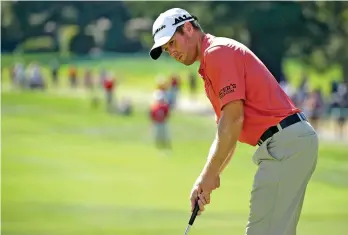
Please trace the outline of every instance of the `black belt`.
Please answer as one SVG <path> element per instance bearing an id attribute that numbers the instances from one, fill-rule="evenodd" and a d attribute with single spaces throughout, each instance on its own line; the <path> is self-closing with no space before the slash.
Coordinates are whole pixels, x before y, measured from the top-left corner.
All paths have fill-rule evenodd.
<path id="1" fill-rule="evenodd" d="M 258 143 L 259 147 L 265 141 L 276 133 L 282 129 L 284 129 L 289 126 L 301 121 L 307 121 L 307 119 L 305 115 L 301 112 L 300 113 L 296 113 L 291 115 L 280 121 L 278 125 L 269 127 L 262 135 L 259 140 Z"/>

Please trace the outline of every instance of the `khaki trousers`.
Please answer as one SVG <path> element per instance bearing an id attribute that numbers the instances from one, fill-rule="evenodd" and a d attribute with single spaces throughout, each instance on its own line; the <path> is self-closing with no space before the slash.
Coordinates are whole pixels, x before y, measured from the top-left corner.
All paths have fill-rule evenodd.
<path id="1" fill-rule="evenodd" d="M 246 228 L 246 235 L 295 235 L 297 226 L 300 216 L 306 189 L 308 183 L 316 166 L 318 151 L 318 140 L 316 132 L 308 122 L 303 121 L 292 125 L 280 131 L 264 142 L 256 151 L 253 157 L 254 164 L 258 165 L 258 169 L 255 175 L 251 194 L 249 219 Z"/>

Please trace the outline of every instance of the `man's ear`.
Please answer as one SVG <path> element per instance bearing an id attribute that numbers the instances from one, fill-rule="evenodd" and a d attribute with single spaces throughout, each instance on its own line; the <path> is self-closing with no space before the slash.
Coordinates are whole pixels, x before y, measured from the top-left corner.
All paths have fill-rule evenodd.
<path id="1" fill-rule="evenodd" d="M 184 31 L 190 35 L 192 35 L 193 31 L 193 28 L 191 23 L 189 22 L 185 22 L 184 25 Z"/>

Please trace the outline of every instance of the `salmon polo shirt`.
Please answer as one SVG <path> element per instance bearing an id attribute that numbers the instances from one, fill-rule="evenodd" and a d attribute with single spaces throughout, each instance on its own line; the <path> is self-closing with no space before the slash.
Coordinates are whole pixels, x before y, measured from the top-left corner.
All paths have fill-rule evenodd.
<path id="1" fill-rule="evenodd" d="M 254 53 L 242 44 L 232 39 L 219 37 L 208 34 L 206 34 L 203 40 L 201 48 L 201 58 L 199 72 L 204 81 L 206 94 L 210 101 L 214 109 L 216 116 L 216 123 L 220 120 L 222 108 L 231 101 L 239 100 L 243 100 L 244 108 L 244 120 L 242 130 L 238 141 L 255 146 L 263 133 L 266 130 L 271 126 L 277 125 L 281 120 L 290 115 L 295 113 L 300 112 L 279 85 L 277 81 L 266 67 Z"/>

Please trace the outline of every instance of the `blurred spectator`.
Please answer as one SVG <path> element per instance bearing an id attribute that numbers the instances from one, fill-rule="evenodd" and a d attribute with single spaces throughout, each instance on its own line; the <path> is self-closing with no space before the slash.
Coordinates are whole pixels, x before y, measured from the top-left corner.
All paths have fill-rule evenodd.
<path id="1" fill-rule="evenodd" d="M 100 87 L 104 87 L 104 83 L 107 78 L 108 74 L 107 75 L 107 71 L 106 69 L 102 69 L 100 70 L 99 83 Z"/>
<path id="2" fill-rule="evenodd" d="M 194 99 L 196 94 L 197 88 L 197 78 L 195 74 L 194 73 L 190 73 L 189 76 L 189 87 L 190 91 L 191 99 Z"/>
<path id="3" fill-rule="evenodd" d="M 309 92 L 309 78 L 307 74 L 303 72 L 301 82 L 298 88 L 296 96 L 296 102 L 301 106 L 307 97 L 307 96 Z"/>
<path id="4" fill-rule="evenodd" d="M 25 71 L 25 66 L 21 63 L 16 63 L 12 70 L 12 83 L 14 87 L 18 87 L 23 89 L 27 87 L 27 81 Z"/>
<path id="5" fill-rule="evenodd" d="M 168 82 L 167 82 L 165 77 L 161 75 L 162 76 L 157 77 L 156 81 L 156 85 L 155 92 L 157 91 L 161 91 L 165 94 L 165 98 L 167 101 L 168 103 L 169 99 L 170 99 L 168 90 L 169 90 Z"/>
<path id="6" fill-rule="evenodd" d="M 10 81 L 12 88 L 16 88 L 17 87 L 15 75 L 15 69 L 17 64 L 10 66 L 8 70 L 9 74 Z M 4 77 L 3 73 L 3 69 L 5 68 L 1 67 L 2 71 L 2 78 Z"/>
<path id="7" fill-rule="evenodd" d="M 336 93 L 338 89 L 338 85 L 339 83 L 335 80 L 334 79 L 331 83 L 331 94 Z"/>
<path id="8" fill-rule="evenodd" d="M 159 90 L 164 91 L 162 92 L 167 92 L 168 90 L 168 85 L 164 76 L 159 76 L 157 79 L 157 85 L 156 89 Z"/>
<path id="9" fill-rule="evenodd" d="M 339 83 L 338 87 L 337 92 L 340 97 L 344 97 L 344 96 L 347 92 L 347 84 L 343 83 L 345 82 L 340 82 L 342 83 Z"/>
<path id="10" fill-rule="evenodd" d="M 178 75 L 177 74 L 173 74 L 170 78 L 170 85 L 168 91 L 168 101 L 170 108 L 175 108 L 175 107 L 177 100 L 178 95 L 180 88 L 180 79 Z"/>
<path id="11" fill-rule="evenodd" d="M 295 96 L 296 92 L 295 88 L 289 83 L 284 79 L 279 83 L 279 84 L 285 93 L 294 101 Z"/>
<path id="12" fill-rule="evenodd" d="M 111 108 L 113 107 L 114 99 L 113 94 L 116 83 L 115 79 L 111 73 L 105 78 L 104 83 L 104 87 L 106 102 L 107 109 L 108 111 L 112 111 Z"/>
<path id="13" fill-rule="evenodd" d="M 331 113 L 332 109 L 336 108 L 340 106 L 340 104 L 342 97 L 340 93 L 338 91 L 338 83 L 337 86 L 334 90 L 333 88 L 332 91 L 330 99 L 330 106 L 329 108 Z"/>
<path id="14" fill-rule="evenodd" d="M 52 84 L 55 86 L 59 85 L 58 84 L 59 76 L 58 78 L 59 74 L 60 65 L 58 61 L 58 59 L 57 61 L 56 59 L 52 61 L 50 65 L 52 78 Z"/>
<path id="15" fill-rule="evenodd" d="M 324 110 L 324 103 L 321 91 L 320 89 L 316 89 L 310 93 L 309 94 L 305 99 L 303 107 L 303 111 L 307 117 L 309 117 L 311 123 L 313 127 L 313 128 L 317 130 L 318 126 L 318 122 L 320 117 Z"/>
<path id="16" fill-rule="evenodd" d="M 41 90 L 45 89 L 45 85 L 44 81 L 39 64 L 33 63 L 29 65 L 28 69 L 29 87 L 31 89 L 41 89 Z"/>
<path id="17" fill-rule="evenodd" d="M 71 88 L 76 88 L 77 86 L 77 68 L 74 66 L 70 66 L 68 73 L 69 73 L 69 77 Z"/>
<path id="18" fill-rule="evenodd" d="M 94 82 L 93 75 L 91 69 L 87 68 L 85 71 L 84 76 L 84 82 L 85 88 L 91 91 L 92 89 L 93 91 L 94 86 Z"/>
<path id="19" fill-rule="evenodd" d="M 170 149 L 171 147 L 167 124 L 169 116 L 169 105 L 166 99 L 166 97 L 165 92 L 164 92 L 160 90 L 156 90 L 153 95 L 154 101 L 151 105 L 150 110 L 150 117 L 153 125 L 155 137 L 155 141 L 157 148 L 161 149 L 166 148 L 166 149 Z"/>
<path id="20" fill-rule="evenodd" d="M 133 106 L 131 100 L 128 98 L 124 98 L 120 101 L 119 108 L 119 113 L 123 115 L 128 116 L 132 115 L 133 111 Z"/>
<path id="21" fill-rule="evenodd" d="M 337 84 L 337 89 L 335 89 L 332 95 L 332 101 L 330 105 L 331 114 L 336 121 L 337 126 L 336 130 L 337 129 L 336 133 L 338 133 L 338 138 L 342 138 L 345 132 L 344 132 L 346 120 L 348 116 L 348 89 L 347 84 L 342 83 L 338 83 L 340 84 Z"/>

